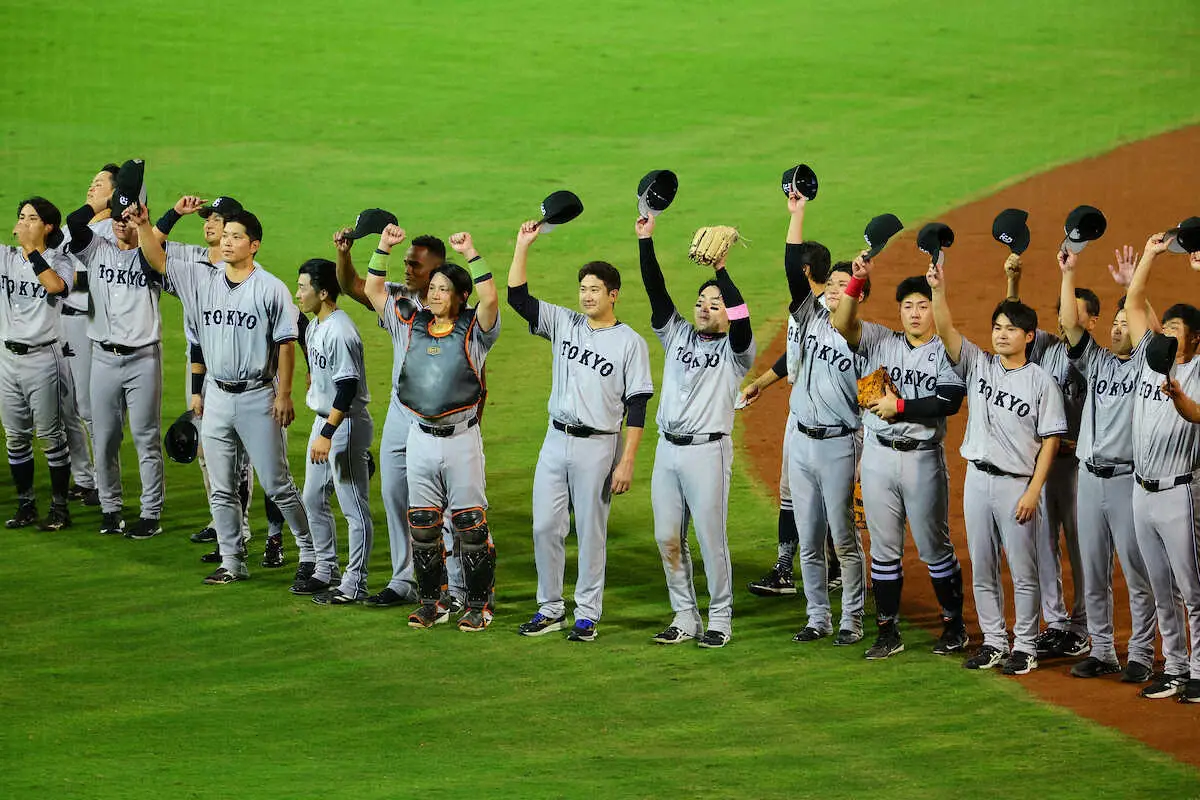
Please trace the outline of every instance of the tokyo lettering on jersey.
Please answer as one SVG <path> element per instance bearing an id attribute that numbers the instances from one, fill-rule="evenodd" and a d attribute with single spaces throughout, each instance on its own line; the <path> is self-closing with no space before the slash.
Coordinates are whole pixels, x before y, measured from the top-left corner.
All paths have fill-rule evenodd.
<path id="1" fill-rule="evenodd" d="M 139 249 L 122 250 L 114 243 L 99 236 L 93 236 L 90 242 L 76 256 L 80 263 L 79 272 L 87 272 L 93 311 L 88 322 L 88 337 L 97 342 L 137 348 L 161 341 L 161 320 L 159 304 L 163 278 L 147 265 Z"/>
<path id="2" fill-rule="evenodd" d="M 662 388 L 656 420 L 660 430 L 676 435 L 686 435 L 706 433 L 732 433 L 735 402 L 742 380 L 753 365 L 755 350 L 754 342 L 741 353 L 733 352 L 728 335 L 704 337 L 676 311 L 663 327 L 654 331 L 663 345 L 666 355 Z"/>
<path id="3" fill-rule="evenodd" d="M 336 309 L 323 321 L 313 317 L 307 328 L 306 345 L 311 382 L 306 397 L 306 405 L 322 417 L 328 417 L 337 392 L 336 382 L 347 379 L 358 379 L 358 390 L 346 414 L 351 415 L 361 412 L 371 400 L 366 380 L 362 341 L 356 326 L 344 310 Z"/>
<path id="4" fill-rule="evenodd" d="M 1164 376 L 1141 363 L 1134 395 L 1132 431 L 1135 473 L 1146 479 L 1168 479 L 1193 472 L 1200 464 L 1200 425 L 1189 422 L 1178 413 L 1173 402 L 1160 388 L 1165 380 Z M 1184 364 L 1176 364 L 1171 371 L 1172 377 L 1179 382 L 1184 394 L 1192 398 L 1200 398 L 1200 356 Z"/>
<path id="5" fill-rule="evenodd" d="M 903 332 L 895 331 L 882 325 L 863 321 L 858 349 L 866 358 L 865 372 L 869 373 L 880 367 L 885 368 L 903 399 L 907 401 L 937 396 L 939 386 L 965 388 L 963 379 L 951 368 L 942 340 L 935 336 L 928 342 L 918 347 L 912 346 Z M 890 423 L 865 410 L 862 415 L 864 427 L 878 433 L 886 433 L 887 439 L 906 439 L 924 441 L 940 441 L 945 437 L 946 421 L 945 416 L 928 419 L 898 419 Z"/>
<path id="6" fill-rule="evenodd" d="M 792 314 L 802 334 L 797 375 L 790 397 L 790 408 L 798 423 L 811 427 L 842 427 L 855 430 L 860 426 L 860 411 L 857 401 L 857 381 L 864 373 L 866 360 L 864 356 L 851 350 L 845 339 L 830 323 L 830 316 L 822 297 L 807 297 Z"/>
<path id="7" fill-rule="evenodd" d="M 786 337 L 785 360 L 787 372 L 786 378 L 789 385 L 794 384 L 799 373 L 801 350 L 801 329 L 793 316 L 789 314 L 787 320 Z"/>
<path id="8" fill-rule="evenodd" d="M 89 294 L 87 289 L 77 289 L 73 288 L 64 301 L 64 305 L 79 311 L 86 312 L 89 307 Z M 116 240 L 113 230 L 111 217 L 88 224 L 93 235 L 107 240 L 115 244 Z M 71 238 L 69 227 L 62 230 L 64 238 L 63 242 L 59 249 L 70 258 L 74 258 L 74 255 L 70 253 L 68 248 Z"/>
<path id="9" fill-rule="evenodd" d="M 1128 359 L 1121 359 L 1109 350 L 1098 345 L 1092 336 L 1085 332 L 1084 337 L 1068 354 L 1085 379 L 1087 388 L 1082 414 L 1076 453 L 1079 459 L 1101 465 L 1129 464 L 1134 461 L 1132 424 L 1134 400 L 1140 374 L 1145 363 L 1145 351 L 1149 333 L 1136 345 Z"/>
<path id="10" fill-rule="evenodd" d="M 0 246 L 0 340 L 17 342 L 29 345 L 43 345 L 58 338 L 60 312 L 57 306 L 59 298 L 49 295 L 38 279 L 30 262 L 25 258 L 23 250 L 18 247 Z M 46 250 L 42 255 L 55 273 L 66 282 L 68 287 L 73 284 L 75 263 L 58 250 Z"/>
<path id="11" fill-rule="evenodd" d="M 1087 387 L 1083 374 L 1072 364 L 1067 352 L 1069 346 L 1058 337 L 1044 330 L 1037 330 L 1028 359 L 1043 368 L 1054 380 L 1062 394 L 1067 421 L 1067 432 L 1064 437 L 1071 441 L 1077 441 L 1079 435 L 1080 423 L 1087 392 Z"/>

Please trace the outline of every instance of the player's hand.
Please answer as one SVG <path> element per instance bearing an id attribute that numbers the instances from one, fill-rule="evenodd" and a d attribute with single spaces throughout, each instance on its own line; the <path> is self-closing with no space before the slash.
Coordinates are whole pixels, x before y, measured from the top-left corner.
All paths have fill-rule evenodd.
<path id="1" fill-rule="evenodd" d="M 1072 272 L 1076 269 L 1078 254 L 1067 250 L 1059 250 L 1057 254 L 1057 261 L 1061 271 L 1065 274 Z"/>
<path id="2" fill-rule="evenodd" d="M 1116 265 L 1109 264 L 1108 269 L 1115 282 L 1122 287 L 1128 287 L 1140 257 L 1131 245 L 1125 245 L 1121 250 L 1114 250 Z"/>
<path id="3" fill-rule="evenodd" d="M 885 388 L 884 393 L 881 397 L 869 404 L 868 410 L 875 414 L 882 419 L 890 423 L 898 416 L 898 411 L 897 404 L 898 398 L 896 394 L 892 392 L 890 388 Z"/>
<path id="4" fill-rule="evenodd" d="M 388 252 L 394 247 L 404 241 L 406 237 L 405 231 L 397 225 L 390 224 L 382 231 L 380 240 L 379 249 Z"/>
<path id="5" fill-rule="evenodd" d="M 528 248 L 537 239 L 540 232 L 540 223 L 536 221 L 526 221 L 521 226 L 518 232 L 517 241 L 517 246 L 523 248 Z"/>
<path id="6" fill-rule="evenodd" d="M 1020 276 L 1022 269 L 1022 263 L 1019 255 L 1012 253 L 1007 258 L 1004 265 L 1004 270 L 1007 277 Z"/>
<path id="7" fill-rule="evenodd" d="M 797 192 L 791 192 L 788 197 L 788 209 L 790 214 L 795 214 L 803 210 L 807 202 L 807 198 L 803 195 Z"/>
<path id="8" fill-rule="evenodd" d="M 872 263 L 868 256 L 869 251 L 864 250 L 852 261 L 852 276 L 860 280 L 864 280 L 868 279 L 872 270 Z"/>
<path id="9" fill-rule="evenodd" d="M 1175 378 L 1167 378 L 1160 387 L 1160 391 L 1170 399 L 1175 400 L 1185 396 L 1180 384 Z"/>
<path id="10" fill-rule="evenodd" d="M 1040 491 L 1026 490 L 1019 498 L 1015 513 L 1015 518 L 1017 522 L 1023 524 L 1032 520 L 1037 510 L 1040 499 Z"/>
<path id="11" fill-rule="evenodd" d="M 635 232 L 638 239 L 645 239 L 652 238 L 655 226 L 656 219 L 653 215 L 649 217 L 639 217 L 635 223 Z"/>
<path id="12" fill-rule="evenodd" d="M 183 196 L 178 200 L 174 206 L 175 212 L 181 215 L 186 215 L 194 213 L 201 209 L 208 201 L 197 196 Z"/>
<path id="13" fill-rule="evenodd" d="M 618 495 L 627 492 L 631 486 L 634 469 L 633 463 L 622 459 L 613 470 L 610 487 L 613 495 Z"/>
<path id="14" fill-rule="evenodd" d="M 124 221 L 131 226 L 137 228 L 149 222 L 149 211 L 147 207 L 140 203 L 136 203 L 127 209 L 124 215 Z"/>
<path id="15" fill-rule="evenodd" d="M 272 409 L 271 416 L 280 426 L 287 427 L 294 421 L 295 417 L 293 402 L 289 395 L 277 394 L 275 402 Z"/>
<path id="16" fill-rule="evenodd" d="M 336 248 L 339 253 L 349 253 L 354 243 L 353 239 L 348 238 L 348 234 L 353 233 L 353 228 L 349 227 L 345 227 L 333 233 L 333 242 Z"/>
<path id="17" fill-rule="evenodd" d="M 322 464 L 328 461 L 330 449 L 332 444 L 330 439 L 319 435 L 314 441 L 310 451 L 310 462 L 316 464 Z"/>
<path id="18" fill-rule="evenodd" d="M 1153 234 L 1148 240 L 1144 252 L 1146 254 L 1150 254 L 1156 256 L 1166 251 L 1173 237 L 1168 237 L 1165 232 Z"/>
<path id="19" fill-rule="evenodd" d="M 930 285 L 931 289 L 937 290 L 943 287 L 943 266 L 940 264 L 931 264 L 926 273 L 926 278 Z"/>
<path id="20" fill-rule="evenodd" d="M 457 252 L 463 255 L 468 261 L 479 256 L 478 252 L 474 246 L 470 232 L 459 232 L 451 235 L 448 240 L 452 248 Z"/>
<path id="21" fill-rule="evenodd" d="M 195 419 L 202 419 L 204 408 L 203 396 L 199 394 L 192 394 L 189 407 Z"/>
<path id="22" fill-rule="evenodd" d="M 735 409 L 747 407 L 753 403 L 760 397 L 762 389 L 755 380 L 742 389 L 735 404 Z"/>

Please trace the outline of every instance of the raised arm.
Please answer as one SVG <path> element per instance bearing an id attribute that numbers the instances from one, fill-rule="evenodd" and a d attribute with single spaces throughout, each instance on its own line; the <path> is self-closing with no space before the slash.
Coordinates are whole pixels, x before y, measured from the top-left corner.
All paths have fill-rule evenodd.
<path id="1" fill-rule="evenodd" d="M 1075 297 L 1075 270 L 1077 262 L 1077 254 L 1068 251 L 1060 250 L 1057 255 L 1058 264 L 1062 273 L 1059 302 L 1060 308 L 1060 321 L 1071 347 L 1077 346 L 1085 333 L 1085 329 L 1078 325 L 1077 303 Z"/>
<path id="2" fill-rule="evenodd" d="M 453 233 L 449 238 L 449 242 L 454 250 L 465 258 L 479 297 L 476 309 L 476 318 L 482 331 L 491 331 L 498 317 L 498 294 L 492 272 L 473 244 L 470 232 Z"/>
<path id="3" fill-rule="evenodd" d="M 1165 233 L 1156 233 L 1149 238 L 1140 260 L 1129 282 L 1125 306 L 1127 322 L 1132 342 L 1138 343 L 1151 326 L 1150 317 L 1147 311 L 1147 295 L 1146 290 L 1150 272 L 1155 258 L 1167 248 L 1168 241 Z"/>
<path id="4" fill-rule="evenodd" d="M 1131 245 L 1125 245 L 1122 249 L 1114 251 L 1116 265 L 1109 264 L 1108 269 L 1114 281 L 1127 291 L 1137 266 L 1140 261 L 1140 256 Z M 1144 304 L 1149 330 L 1156 333 L 1161 333 L 1161 324 L 1148 297 Z"/>
<path id="5" fill-rule="evenodd" d="M 133 225 L 137 228 L 139 244 L 144 260 L 158 273 L 165 274 L 167 269 L 167 257 L 161 241 L 154 234 L 149 220 L 148 211 L 144 206 L 137 204 L 128 210 L 126 216 L 128 224 Z"/>
<path id="6" fill-rule="evenodd" d="M 641 276 L 651 305 L 651 323 L 653 328 L 663 328 L 676 312 L 676 308 L 669 294 L 661 268 L 657 260 L 652 237 L 656 221 L 655 217 L 643 218 L 639 217 L 635 223 L 635 232 L 638 239 Z"/>
<path id="7" fill-rule="evenodd" d="M 734 353 L 744 353 L 753 343 L 753 334 L 748 307 L 728 272 L 723 258 L 715 267 L 715 279 L 724 304 L 729 322 L 729 342 Z"/>
<path id="8" fill-rule="evenodd" d="M 405 240 L 405 231 L 394 224 L 389 224 L 381 234 L 379 247 L 370 259 L 367 278 L 364 283 L 363 292 L 371 307 L 380 316 L 385 312 L 388 296 L 386 281 L 391 249 Z"/>
<path id="9" fill-rule="evenodd" d="M 862 291 L 861 287 L 869 278 L 872 266 L 866 255 L 865 250 L 853 261 L 851 282 L 847 286 L 837 308 L 831 316 L 831 323 L 846 340 L 852 349 L 857 349 L 861 338 L 861 322 L 857 313 L 857 309 Z"/>
<path id="10" fill-rule="evenodd" d="M 532 331 L 538 323 L 539 305 L 537 300 L 530 295 L 527 284 L 527 262 L 529 249 L 539 234 L 539 224 L 535 221 L 526 221 L 519 229 L 507 281 L 508 291 L 508 303 L 529 325 Z"/>
<path id="11" fill-rule="evenodd" d="M 1020 294 L 1020 282 L 1022 265 L 1020 257 L 1015 253 L 1009 255 L 1005 261 L 1004 268 L 1007 283 L 1006 294 L 1006 298 L 1010 300 L 1019 300 Z"/>
<path id="12" fill-rule="evenodd" d="M 785 248 L 785 273 L 788 285 L 790 298 L 790 311 L 795 312 L 807 298 L 811 297 L 813 290 L 806 273 L 800 245 L 804 243 L 803 234 L 803 221 L 807 198 L 797 193 L 792 193 L 787 200 L 790 218 Z"/>
<path id="13" fill-rule="evenodd" d="M 337 252 L 336 263 L 336 270 L 339 286 L 343 294 L 355 300 L 369 309 L 374 310 L 374 306 L 365 293 L 365 281 L 357 272 L 354 266 L 351 254 L 351 250 L 354 240 L 346 237 L 353 229 L 346 226 L 333 234 L 333 241 Z"/>
<path id="14" fill-rule="evenodd" d="M 175 205 L 162 215 L 154 225 L 153 234 L 161 243 L 166 242 L 174 226 L 183 216 L 194 213 L 203 207 L 208 201 L 197 196 L 182 196 Z"/>
<path id="15" fill-rule="evenodd" d="M 935 325 L 951 363 L 957 364 L 961 357 L 963 338 L 954 326 L 952 316 L 945 293 L 943 264 L 944 260 L 944 250 L 943 256 L 938 260 L 942 263 L 932 263 L 927 271 L 926 276 L 932 290 L 932 303 Z"/>
<path id="16" fill-rule="evenodd" d="M 1175 378 L 1167 377 L 1161 387 L 1161 391 L 1171 399 L 1178 413 L 1186 420 L 1194 424 L 1200 423 L 1200 405 L 1186 394 L 1179 383 Z"/>

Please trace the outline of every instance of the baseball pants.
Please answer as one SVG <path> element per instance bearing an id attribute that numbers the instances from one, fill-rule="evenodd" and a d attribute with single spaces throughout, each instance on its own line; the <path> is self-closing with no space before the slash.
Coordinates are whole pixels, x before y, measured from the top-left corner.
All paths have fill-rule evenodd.
<path id="1" fill-rule="evenodd" d="M 1046 525 L 1045 500 L 1043 495 L 1033 519 L 1019 524 L 1015 517 L 1018 501 L 1028 487 L 1028 478 L 987 474 L 969 463 L 964 486 L 964 517 L 973 575 L 973 591 L 977 615 L 985 644 L 1007 653 L 1010 648 L 1004 613 L 1003 587 L 1000 573 L 1001 553 L 1007 561 L 1014 589 L 1015 622 L 1013 628 L 1013 648 L 1035 656 L 1039 612 L 1041 604 L 1038 577 L 1037 527 Z"/>
<path id="2" fill-rule="evenodd" d="M 0 348 L 0 420 L 5 430 L 8 461 L 16 477 L 19 471 L 28 476 L 28 481 L 16 480 L 20 501 L 33 501 L 33 455 L 32 444 L 35 434 L 41 440 L 48 464 L 52 471 L 69 466 L 69 450 L 63 420 L 63 410 L 73 398 L 63 355 L 57 341 L 31 350 L 26 355 L 17 355 L 4 348 Z M 54 497 L 55 502 L 66 504 L 65 487 L 62 497 Z"/>
<path id="3" fill-rule="evenodd" d="M 160 345 L 156 343 L 138 348 L 129 355 L 120 355 L 102 349 L 98 343 L 94 343 L 91 395 L 93 412 L 93 432 L 96 451 L 96 474 L 102 513 L 120 512 L 123 508 L 120 453 L 126 417 L 136 446 L 141 484 L 140 514 L 142 518 L 161 519 L 165 491 L 161 417 L 162 395 L 162 358 Z"/>
<path id="4" fill-rule="evenodd" d="M 1166 673 L 1200 676 L 1200 566 L 1198 562 L 1198 532 L 1200 528 L 1200 484 L 1194 482 L 1157 492 L 1149 492 L 1140 486 L 1133 488 L 1132 507 L 1137 543 L 1145 563 L 1155 602 Z M 1192 646 L 1190 660 L 1188 652 L 1189 629 Z"/>
<path id="5" fill-rule="evenodd" d="M 688 542 L 688 521 L 694 523 L 709 590 L 708 627 L 728 635 L 732 633 L 732 570 L 727 541 L 728 500 L 733 454 L 731 438 L 726 436 L 715 441 L 681 446 L 660 438 L 656 450 L 651 488 L 656 540 L 663 565 L 671 607 L 674 613 L 673 625 L 698 636 L 704 630 L 693 580 L 693 565 Z"/>
<path id="6" fill-rule="evenodd" d="M 243 539 L 248 541 L 251 537 L 249 525 L 249 517 L 254 481 L 253 470 L 243 448 L 239 448 L 238 473 L 244 475 L 244 490 L 247 501 L 243 504 L 242 525 L 241 530 Z M 196 461 L 200 469 L 206 497 L 211 511 L 212 505 L 212 490 L 202 440 L 202 429 L 203 419 L 193 418 L 193 424 L 201 438 L 197 448 L 197 456 Z M 190 355 L 185 361 L 185 387 L 184 406 L 190 408 L 192 394 L 190 360 Z M 207 527 L 216 529 L 216 522 L 211 517 Z"/>
<path id="7" fill-rule="evenodd" d="M 1128 659 L 1147 665 L 1154 664 L 1154 643 L 1156 620 L 1154 597 L 1135 535 L 1132 501 L 1135 483 L 1132 473 L 1105 478 L 1094 475 L 1081 463 L 1078 472 L 1078 502 L 1077 515 L 1081 534 L 1079 541 L 1085 577 L 1088 631 L 1091 638 L 1091 656 L 1110 663 L 1118 661 L 1113 632 L 1113 557 L 1115 552 L 1119 559 L 1127 588 L 1131 615 L 1131 633 L 1128 643 Z"/>
<path id="8" fill-rule="evenodd" d="M 1087 635 L 1086 600 L 1086 575 L 1080 550 L 1076 512 L 1078 461 L 1072 456 L 1057 456 L 1054 461 L 1043 492 L 1046 506 L 1047 522 L 1038 531 L 1039 582 L 1042 601 L 1042 616 L 1049 628 L 1072 631 L 1081 635 Z M 1072 573 L 1074 589 L 1072 606 L 1068 613 L 1062 579 L 1060 529 L 1065 540 Z"/>
<path id="9" fill-rule="evenodd" d="M 550 425 L 538 457 L 533 486 L 533 539 L 538 577 L 537 599 L 540 613 L 553 619 L 565 616 L 564 588 L 565 544 L 570 528 L 572 510 L 578 545 L 578 573 L 574 595 L 576 620 L 599 621 L 602 615 L 605 578 L 607 526 L 611 501 L 611 475 L 623 449 L 619 434 L 599 434 L 584 438 L 570 436 Z"/>
<path id="10" fill-rule="evenodd" d="M 352 598 L 361 599 L 366 598 L 368 563 L 373 541 L 373 525 L 370 513 L 368 452 L 373 438 L 373 423 L 369 414 L 364 410 L 357 414 L 345 417 L 335 432 L 326 463 L 316 464 L 307 458 L 303 494 L 304 507 L 310 524 L 316 566 L 314 577 L 329 582 L 337 572 L 336 525 L 329 501 L 330 492 L 335 493 L 348 528 L 348 556 L 339 587 L 342 593 Z M 310 450 L 328 419 L 316 415 L 307 445 Z"/>
<path id="11" fill-rule="evenodd" d="M 64 420 L 71 456 L 71 471 L 75 483 L 82 488 L 95 488 L 95 478 L 91 443 L 92 420 L 90 394 L 90 380 L 92 365 L 92 342 L 87 334 L 88 316 L 84 314 L 67 315 L 63 313 L 60 320 L 63 337 L 66 341 L 68 350 L 63 353 L 72 381 L 74 405 L 66 410 Z"/>

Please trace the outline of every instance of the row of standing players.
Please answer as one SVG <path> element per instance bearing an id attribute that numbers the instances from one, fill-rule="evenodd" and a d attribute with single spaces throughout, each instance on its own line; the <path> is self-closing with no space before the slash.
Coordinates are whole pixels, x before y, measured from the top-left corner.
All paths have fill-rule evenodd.
<path id="1" fill-rule="evenodd" d="M 1163 330 L 1180 340 L 1177 374 L 1162 387 L 1144 363 L 1145 279 L 1164 237 L 1153 237 L 1135 271 L 1129 257 L 1123 275 L 1137 303 L 1118 312 L 1112 352 L 1090 339 L 1099 310 L 1086 295 L 1061 305 L 1065 340 L 1037 331 L 1035 312 L 1015 300 L 1020 261 L 1009 259 L 1010 297 L 993 313 L 993 356 L 955 332 L 945 301 L 941 264 L 897 287 L 903 332 L 856 320 L 872 264 L 863 258 L 831 266 L 828 250 L 802 237 L 805 198 L 792 196 L 785 264 L 792 297 L 787 354 L 773 370 L 742 391 L 745 401 L 785 374 L 792 383 L 778 565 L 752 591 L 788 593 L 793 554 L 799 551 L 808 618 L 796 641 L 818 640 L 832 634 L 824 541 L 832 533 L 845 585 L 836 644 L 852 644 L 863 638 L 864 557 L 849 511 L 860 447 L 869 451 L 861 476 L 879 631 L 867 658 L 886 658 L 904 649 L 898 627 L 905 518 L 931 577 L 946 623 L 934 652 L 965 650 L 960 568 L 948 536 L 944 420 L 968 395 L 966 518 L 976 606 L 985 641 L 964 665 L 1024 675 L 1045 655 L 1082 655 L 1091 639 L 1091 655 L 1072 671 L 1083 678 L 1121 671 L 1112 639 L 1111 562 L 1116 549 L 1129 585 L 1135 626 L 1123 680 L 1148 683 L 1144 696 L 1197 698 L 1199 665 L 1188 662 L 1186 626 L 1199 630 L 1194 522 L 1189 522 L 1196 439 L 1189 385 L 1200 317 L 1191 306 L 1174 306 L 1164 315 Z M 450 237 L 471 271 L 442 263 L 433 237 L 418 237 L 405 255 L 406 283 L 386 283 L 387 258 L 405 234 L 394 226 L 384 229 L 366 281 L 353 273 L 350 230 L 337 234 L 338 264 L 314 258 L 302 267 L 296 299 L 316 317 L 309 330 L 310 404 L 316 413 L 302 503 L 288 474 L 281 430 L 291 421 L 290 387 L 296 318 L 283 285 L 254 264 L 262 229 L 235 201 L 185 198 L 152 229 L 142 206 L 123 211 L 107 249 L 83 232 L 101 226 L 107 199 L 89 192 L 89 204 L 67 218 L 76 287 L 90 294 L 93 353 L 114 354 L 101 382 L 117 382 L 135 434 L 135 398 L 162 372 L 157 340 L 139 343 L 135 332 L 156 335 L 158 286 L 168 284 L 183 302 L 195 366 L 194 405 L 201 416 L 221 565 L 205 582 L 230 583 L 247 577 L 238 486 L 246 456 L 294 532 L 301 564 L 293 590 L 325 603 L 420 603 L 409 623 L 424 628 L 447 619 L 456 596 L 447 592 L 446 540 L 462 562 L 462 630 L 482 630 L 490 622 L 495 554 L 487 524 L 478 418 L 483 392 L 482 363 L 500 328 L 492 276 L 466 235 Z M 592 640 L 601 614 L 607 510 L 612 495 L 628 488 L 651 385 L 644 340 L 614 317 L 621 276 L 605 262 L 589 262 L 580 272 L 580 313 L 535 300 L 527 290 L 524 261 L 539 229 L 523 225 L 509 276 L 509 301 L 535 333 L 553 341 L 551 417 L 534 480 L 534 528 L 539 610 L 519 632 L 538 636 L 564 627 L 563 548 L 573 510 L 581 549 L 572 640 Z M 675 618 L 654 641 L 720 647 L 731 637 L 732 589 L 725 529 L 734 398 L 755 354 L 745 307 L 723 267 L 700 290 L 692 326 L 674 310 L 653 253 L 653 218 L 637 222 L 643 279 L 652 303 L 652 325 L 667 351 L 653 487 L 656 532 Z M 366 597 L 365 566 L 371 538 L 365 475 L 371 434 L 359 338 L 335 302 L 342 290 L 373 308 L 395 341 L 393 388 L 381 459 L 394 573 L 385 591 Z M 900 391 L 861 414 L 855 401 L 855 379 L 881 364 L 892 374 Z M 693 587 L 686 531 L 694 521 L 710 588 L 709 623 L 704 627 Z M 204 212 L 207 249 L 163 242 L 180 214 Z M 335 489 L 351 530 L 349 561 L 340 575 L 327 500 Z M 52 303 L 72 275 L 26 250 L 24 260 Z M 1016 597 L 1015 643 L 1009 648 L 999 573 L 999 552 L 1007 554 Z M 1065 531 L 1077 589 L 1073 614 L 1064 609 L 1057 546 L 1059 526 Z M 156 508 L 144 499 L 134 539 L 158 532 Z M 1151 675 L 1155 609 L 1163 639 L 1165 671 Z M 138 371 L 136 361 L 149 344 L 157 368 Z M 1064 288 L 1073 275 L 1074 256 L 1063 255 Z M 1062 439 L 1080 442 L 1074 453 L 1057 454 Z M 481 296 L 478 307 L 466 307 L 473 281 Z M 1074 529 L 1076 496 L 1087 534 Z M 131 313 L 140 298 L 152 314 Z M 1039 606 L 1048 627 L 1038 634 Z"/>

